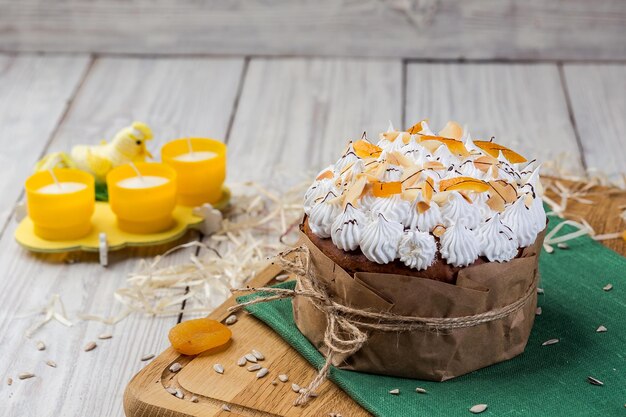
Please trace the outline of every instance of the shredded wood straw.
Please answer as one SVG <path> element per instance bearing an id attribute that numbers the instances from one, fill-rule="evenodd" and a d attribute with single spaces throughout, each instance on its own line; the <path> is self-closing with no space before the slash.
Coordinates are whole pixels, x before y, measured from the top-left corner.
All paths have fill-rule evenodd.
<path id="1" fill-rule="evenodd" d="M 151 260 L 141 260 L 137 271 L 130 274 L 124 287 L 115 291 L 114 298 L 123 305 L 122 313 L 114 317 L 103 317 L 83 314 L 82 319 L 99 321 L 113 325 L 134 312 L 155 316 L 179 315 L 182 311 L 181 306 L 185 301 L 184 313 L 209 313 L 231 295 L 230 289 L 241 287 L 267 265 L 272 257 L 289 246 L 295 244 L 297 227 L 303 215 L 302 196 L 309 183 L 300 183 L 281 193 L 264 187 L 254 182 L 228 185 L 234 190 L 230 209 L 225 213 L 220 230 L 201 242 L 195 241 L 180 245 Z M 164 261 L 177 251 L 190 248 L 195 249 L 186 262 L 175 265 L 164 265 Z"/>
<path id="2" fill-rule="evenodd" d="M 25 336 L 29 338 L 39 329 L 51 321 L 55 320 L 68 327 L 74 326 L 73 324 L 67 317 L 64 305 L 59 294 L 53 294 L 51 298 L 43 309 L 42 313 L 44 317 L 37 321 L 26 330 Z"/>

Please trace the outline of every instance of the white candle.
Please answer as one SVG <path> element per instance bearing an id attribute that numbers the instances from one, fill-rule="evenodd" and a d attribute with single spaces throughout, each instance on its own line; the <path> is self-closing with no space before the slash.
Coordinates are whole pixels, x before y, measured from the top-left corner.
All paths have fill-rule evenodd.
<path id="1" fill-rule="evenodd" d="M 193 162 L 202 161 L 214 158 L 217 156 L 217 153 L 209 151 L 200 151 L 196 152 L 191 152 L 179 155 L 174 158 L 175 160 L 185 162 Z"/>
<path id="2" fill-rule="evenodd" d="M 68 182 L 56 182 L 45 186 L 38 189 L 37 192 L 44 194 L 63 194 L 76 192 L 87 188 L 87 185 L 83 183 L 67 181 Z"/>
<path id="3" fill-rule="evenodd" d="M 145 175 L 141 176 L 130 177 L 122 180 L 117 183 L 118 186 L 124 188 L 132 189 L 149 188 L 158 186 L 166 183 L 170 180 L 164 177 L 154 176 L 148 176 Z"/>

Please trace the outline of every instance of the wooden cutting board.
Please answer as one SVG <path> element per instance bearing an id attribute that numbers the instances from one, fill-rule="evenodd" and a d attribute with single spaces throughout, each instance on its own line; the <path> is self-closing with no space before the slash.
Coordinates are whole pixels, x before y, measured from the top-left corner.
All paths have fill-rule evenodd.
<path id="1" fill-rule="evenodd" d="M 331 413 L 339 413 L 344 417 L 370 416 L 332 382 L 326 381 L 318 391 L 321 396 L 304 407 L 293 407 L 297 395 L 291 390 L 291 382 L 305 386 L 315 375 L 315 370 L 292 348 L 263 323 L 244 312 L 240 312 L 238 322 L 232 325 L 233 341 L 227 350 L 210 355 L 204 354 L 193 357 L 181 356 L 171 348 L 167 349 L 134 377 L 125 390 L 124 406 L 127 417 L 240 416 L 327 416 Z M 626 191 L 597 187 L 598 194 L 593 195 L 594 204 L 586 204 L 569 201 L 566 214 L 573 219 L 585 218 L 598 234 L 624 230 L 626 226 L 619 216 L 621 206 L 626 205 Z M 256 374 L 236 365 L 237 358 L 253 349 L 261 351 L 267 358 L 259 363 L 270 370 L 269 376 L 257 380 Z M 258 287 L 276 283 L 274 278 L 282 272 L 278 266 L 270 266 L 251 281 L 248 285 Z M 228 317 L 227 308 L 234 304 L 234 298 L 230 298 L 209 316 L 220 321 Z M 626 256 L 626 243 L 620 239 L 603 242 L 609 247 Z M 181 400 L 166 391 L 168 387 L 178 388 L 185 395 Z M 222 376 L 212 370 L 215 363 L 223 364 L 225 371 Z M 176 361 L 184 367 L 177 373 L 170 372 L 169 368 Z M 277 377 L 283 372 L 290 377 L 287 383 L 280 382 Z M 197 397 L 197 404 L 191 401 L 192 395 Z M 221 409 L 226 404 L 232 412 Z"/>
<path id="2" fill-rule="evenodd" d="M 332 412 L 348 416 L 369 416 L 354 401 L 332 383 L 326 381 L 318 391 L 320 397 L 305 407 L 293 407 L 297 395 L 291 388 L 292 382 L 304 386 L 315 377 L 316 371 L 292 348 L 263 323 L 245 312 L 238 312 L 238 322 L 231 326 L 233 333 L 232 344 L 224 351 L 209 355 L 203 354 L 193 357 L 184 356 L 169 348 L 161 354 L 135 376 L 126 389 L 124 400 L 124 406 L 127 417 L 170 416 L 174 417 L 193 416 L 325 416 Z M 271 371 L 266 377 L 257 380 L 256 373 L 236 365 L 237 359 L 254 349 L 259 350 L 266 358 L 258 363 Z M 283 272 L 277 265 L 271 265 L 250 282 L 250 286 L 262 286 L 276 284 L 274 277 Z M 221 322 L 230 314 L 225 310 L 236 303 L 232 297 L 208 316 Z M 183 399 L 177 398 L 166 391 L 167 386 L 179 389 L 185 394 Z M 223 364 L 225 371 L 223 375 L 218 374 L 212 369 L 215 363 Z M 170 372 L 169 368 L 176 361 L 184 367 L 177 373 Z M 283 373 L 289 375 L 289 381 L 285 383 L 278 381 L 278 375 Z M 221 410 L 225 403 L 232 412 Z M 194 394 L 198 400 L 197 404 L 190 400 Z"/>

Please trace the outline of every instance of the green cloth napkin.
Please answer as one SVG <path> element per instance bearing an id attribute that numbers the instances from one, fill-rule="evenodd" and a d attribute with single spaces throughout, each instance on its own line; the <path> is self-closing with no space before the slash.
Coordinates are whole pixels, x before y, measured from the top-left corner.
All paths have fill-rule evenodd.
<path id="1" fill-rule="evenodd" d="M 332 368 L 330 378 L 363 407 L 374 415 L 383 417 L 442 416 L 448 417 L 473 415 L 467 409 L 476 404 L 489 404 L 483 416 L 626 416 L 626 259 L 585 236 L 569 242 L 570 249 L 555 249 L 554 254 L 542 253 L 540 258 L 541 286 L 546 292 L 537 300 L 543 311 L 536 319 L 526 350 L 518 357 L 445 382 L 422 381 L 354 372 Z M 247 310 L 271 327 L 309 362 L 319 370 L 325 359 L 298 330 L 293 320 L 291 299 L 285 299 L 249 306 Z M 588 375 L 603 381 L 604 386 L 591 385 L 587 380 Z M 542 347 L 542 342 L 558 337 L 560 343 Z M 414 391 L 417 386 L 427 389 L 428 394 L 419 394 Z M 259 293 L 237 298 L 242 301 L 258 297 Z M 551 218 L 549 229 L 557 225 L 561 219 Z M 595 332 L 601 324 L 609 330 L 604 333 Z M 602 289 L 609 282 L 615 287 L 609 292 Z M 390 395 L 389 390 L 400 388 L 400 395 Z M 293 288 L 293 281 L 278 286 Z M 574 230 L 566 226 L 561 233 Z"/>

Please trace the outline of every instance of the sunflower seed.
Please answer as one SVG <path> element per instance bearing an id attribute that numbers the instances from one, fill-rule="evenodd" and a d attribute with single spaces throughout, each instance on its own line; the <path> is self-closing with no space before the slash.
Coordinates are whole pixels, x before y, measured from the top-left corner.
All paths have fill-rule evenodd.
<path id="1" fill-rule="evenodd" d="M 389 391 L 389 394 L 395 395 L 399 395 L 400 394 L 400 390 L 396 388 L 397 389 L 393 389 Z"/>
<path id="2" fill-rule="evenodd" d="M 609 283 L 610 284 L 606 284 L 603 288 L 604 291 L 608 291 L 612 290 L 613 286 L 613 285 Z"/>
<path id="3" fill-rule="evenodd" d="M 99 335 L 98 338 L 102 340 L 110 339 L 114 336 L 110 333 L 103 333 Z"/>
<path id="4" fill-rule="evenodd" d="M 472 413 L 477 414 L 484 412 L 487 408 L 488 407 L 487 404 L 478 404 L 473 406 L 468 410 Z"/>
<path id="5" fill-rule="evenodd" d="M 559 343 L 560 340 L 555 338 L 556 339 L 550 339 L 542 343 L 542 346 L 546 346 L 551 345 L 558 343 Z"/>
<path id="6" fill-rule="evenodd" d="M 35 376 L 33 373 L 25 372 L 24 373 L 20 373 L 18 376 L 19 379 L 22 380 L 31 378 Z"/>
<path id="7" fill-rule="evenodd" d="M 37 350 L 42 351 L 46 349 L 46 346 L 44 342 L 42 341 L 38 341 L 36 344 L 36 346 Z"/>
<path id="8" fill-rule="evenodd" d="M 182 365 L 180 363 L 176 362 L 169 367 L 169 371 L 174 373 L 178 372 L 182 369 Z"/>
<path id="9" fill-rule="evenodd" d="M 257 359 L 253 354 L 249 353 L 244 356 L 246 360 L 253 363 L 257 363 Z"/>
<path id="10" fill-rule="evenodd" d="M 247 370 L 251 372 L 260 370 L 262 368 L 261 365 L 257 364 L 254 364 L 247 367 Z"/>
<path id="11" fill-rule="evenodd" d="M 288 274 L 283 274 L 276 276 L 274 279 L 279 282 L 282 282 L 286 280 L 289 276 Z"/>
<path id="12" fill-rule="evenodd" d="M 190 401 L 194 403 L 198 403 L 199 401 L 198 397 L 194 395 L 190 398 Z"/>
<path id="13" fill-rule="evenodd" d="M 262 378 L 266 376 L 269 372 L 270 371 L 266 368 L 262 368 L 257 372 L 256 377 L 258 378 Z"/>
<path id="14" fill-rule="evenodd" d="M 600 325 L 596 330 L 596 332 L 606 332 L 608 330 L 604 325 Z"/>
<path id="15" fill-rule="evenodd" d="M 251 352 L 254 357 L 258 360 L 264 360 L 265 358 L 263 354 L 260 351 L 253 349 Z"/>
<path id="16" fill-rule="evenodd" d="M 229 412 L 231 411 L 230 407 L 226 404 L 223 404 L 221 408 L 222 408 L 222 410 Z"/>
<path id="17" fill-rule="evenodd" d="M 238 359 L 237 364 L 239 366 L 244 366 L 247 362 L 247 360 L 245 356 L 243 356 Z"/>
<path id="18" fill-rule="evenodd" d="M 95 349 L 97 346 L 97 345 L 94 341 L 90 342 L 84 347 L 84 351 L 87 352 L 88 352 Z"/>
<path id="19" fill-rule="evenodd" d="M 236 315 L 233 314 L 233 315 L 228 316 L 225 320 L 225 324 L 227 325 L 231 325 L 237 322 L 238 319 Z"/>
<path id="20" fill-rule="evenodd" d="M 537 294 L 544 294 L 544 290 L 543 288 L 539 288 L 538 286 L 537 290 Z"/>
<path id="21" fill-rule="evenodd" d="M 280 374 L 278 377 L 279 380 L 284 383 L 288 381 L 288 376 L 285 374 Z"/>
<path id="22" fill-rule="evenodd" d="M 559 249 L 569 249 L 569 247 L 566 243 L 562 242 L 560 243 L 558 243 L 557 246 Z"/>
<path id="23" fill-rule="evenodd" d="M 427 393 L 426 389 L 419 387 L 418 386 L 415 390 L 416 392 L 421 394 L 425 394 Z"/>
<path id="24" fill-rule="evenodd" d="M 301 389 L 299 385 L 295 383 L 292 383 L 291 387 L 294 392 L 298 393 L 300 389 Z"/>
<path id="25" fill-rule="evenodd" d="M 604 384 L 603 382 L 591 376 L 589 376 L 588 375 L 587 380 L 590 384 L 599 386 L 603 386 Z"/>
<path id="26" fill-rule="evenodd" d="M 147 361 L 152 359 L 156 356 L 153 354 L 146 354 L 139 359 L 142 361 Z"/>
<path id="27" fill-rule="evenodd" d="M 219 364 L 214 364 L 213 367 L 214 371 L 218 373 L 219 374 L 224 374 L 224 368 L 221 364 L 217 363 Z"/>
<path id="28" fill-rule="evenodd" d="M 542 307 L 537 307 L 536 310 L 536 315 L 538 316 L 542 314 Z"/>
<path id="29" fill-rule="evenodd" d="M 184 393 L 178 389 L 176 389 L 174 394 L 177 398 L 182 399 L 184 398 Z"/>
<path id="30" fill-rule="evenodd" d="M 13 382 L 13 379 L 10 377 L 8 377 L 7 380 L 7 385 L 11 386 Z"/>
<path id="31" fill-rule="evenodd" d="M 52 360 L 47 360 L 46 363 L 49 367 L 56 368 L 57 366 L 56 362 Z"/>
<path id="32" fill-rule="evenodd" d="M 177 391 L 175 388 L 171 387 L 167 387 L 166 390 L 169 394 L 174 395 L 176 395 Z"/>

